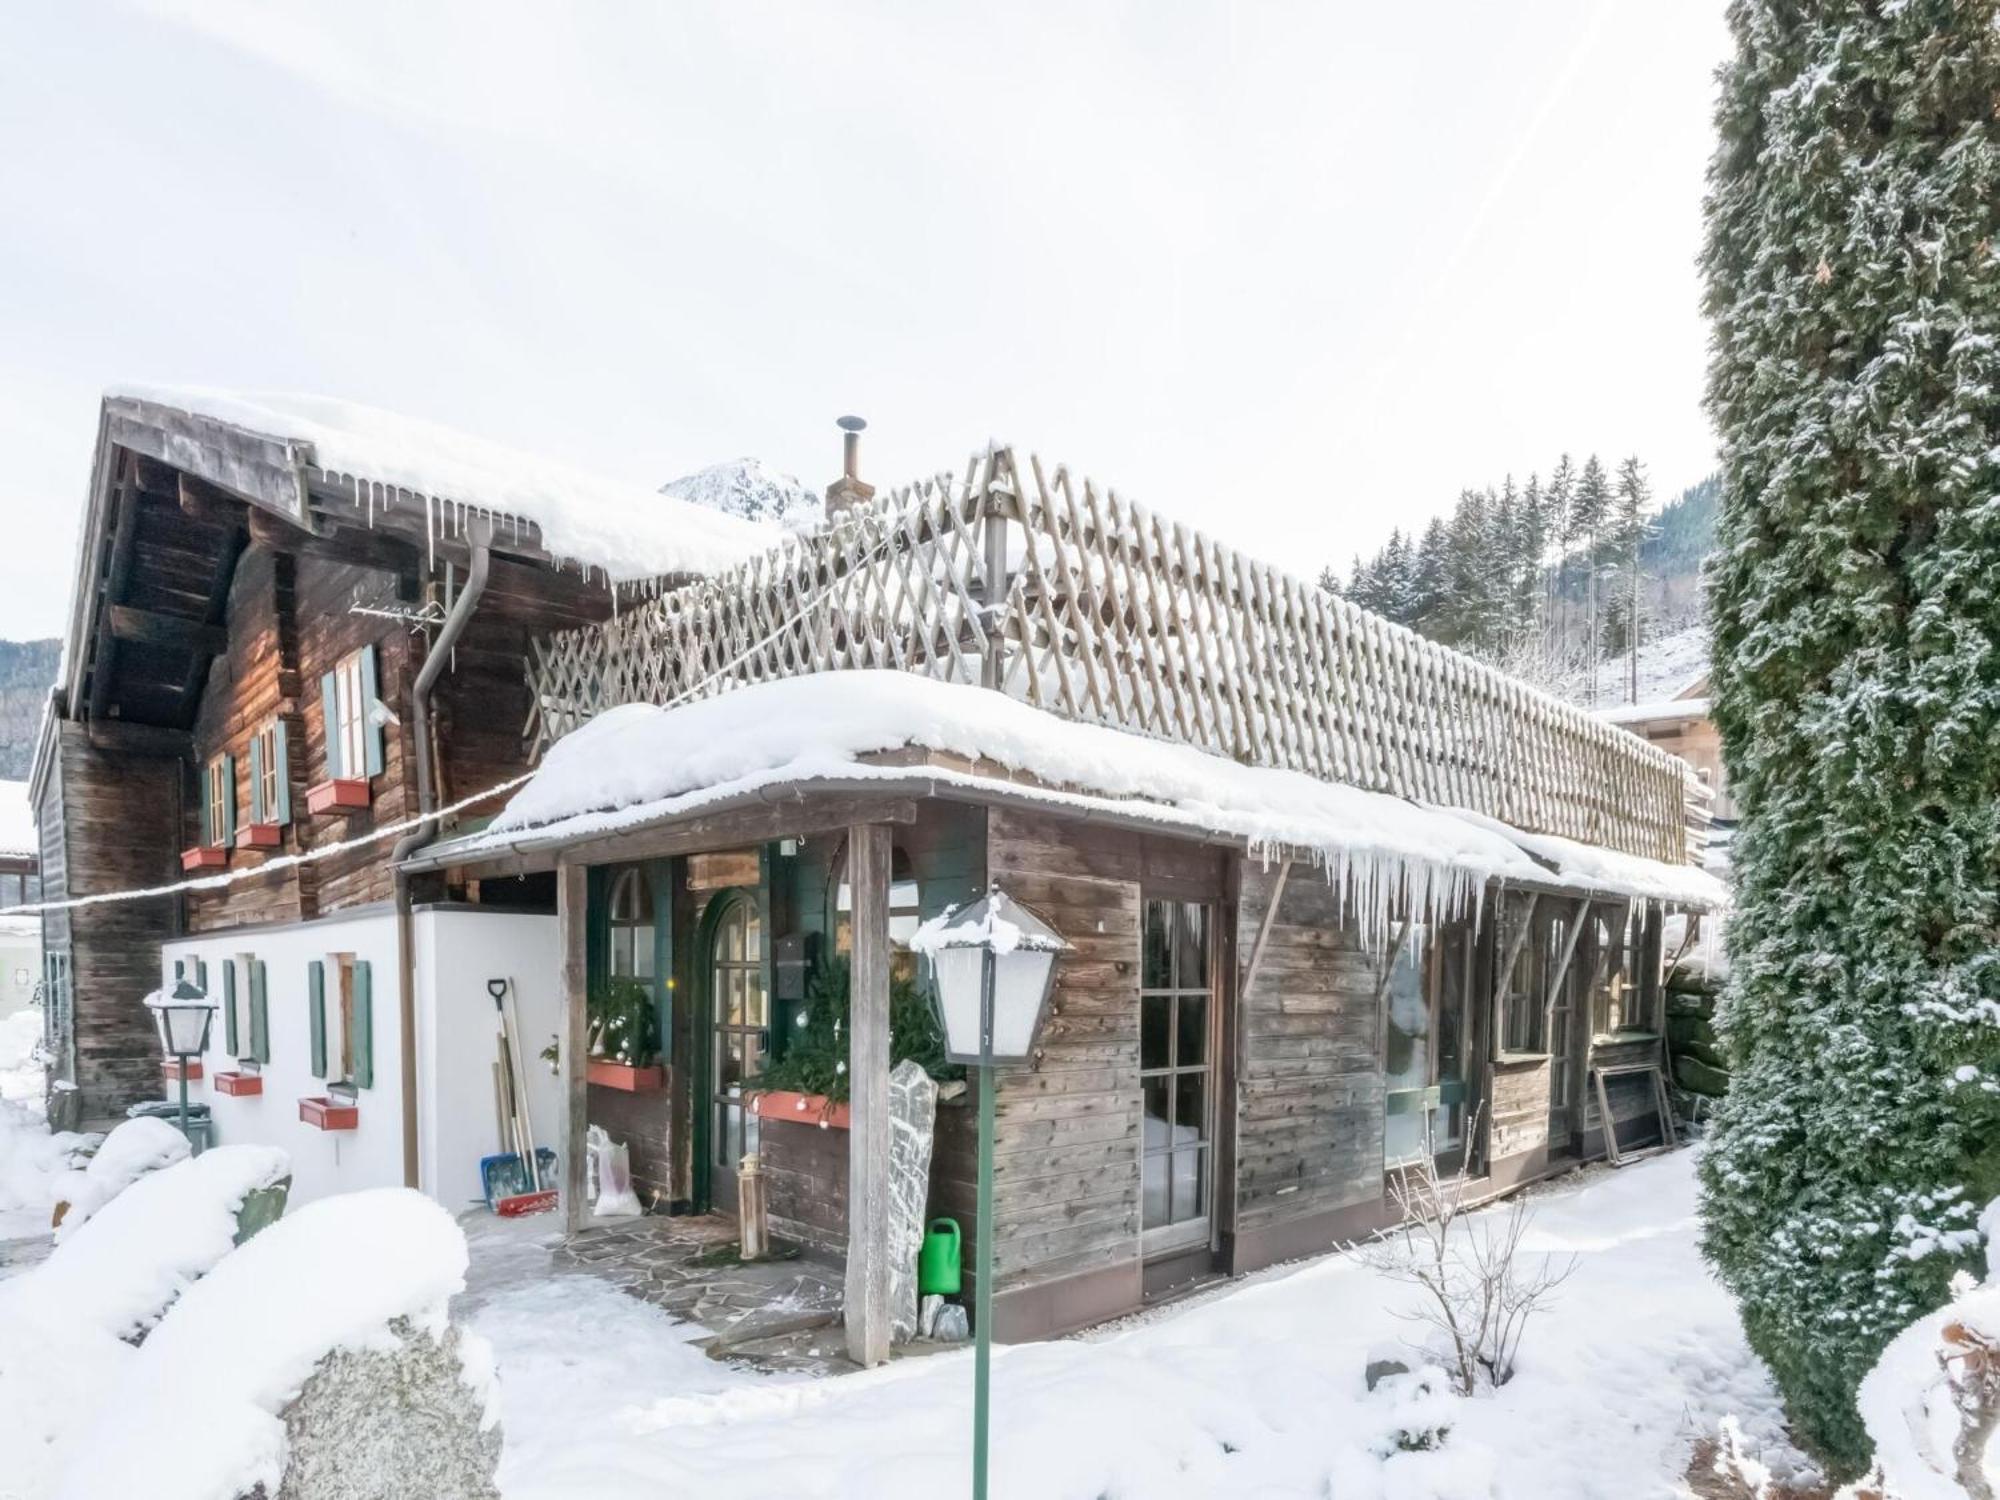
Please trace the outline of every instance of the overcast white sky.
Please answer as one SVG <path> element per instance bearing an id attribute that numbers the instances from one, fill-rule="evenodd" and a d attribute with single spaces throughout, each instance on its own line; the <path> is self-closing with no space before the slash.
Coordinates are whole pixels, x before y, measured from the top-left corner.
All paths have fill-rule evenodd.
<path id="1" fill-rule="evenodd" d="M 992 435 L 1017 442 L 1304 572 L 1447 508 L 1460 487 L 1548 466 L 1561 449 L 1645 456 L 1663 492 L 1706 473 L 1714 441 L 1699 404 L 1704 348 L 1695 266 L 1713 70 L 1725 52 L 1722 0 L 1447 0 L 1434 4 L 592 4 L 154 0 L 135 4 L 10 5 L 0 17 L 0 617 L 0 636 L 59 632 L 100 389 L 123 379 L 319 392 L 404 410 L 613 474 L 656 483 L 720 459 L 755 453 L 819 486 L 837 469 L 836 414 L 869 417 L 863 470 L 880 483 L 953 464 Z"/>

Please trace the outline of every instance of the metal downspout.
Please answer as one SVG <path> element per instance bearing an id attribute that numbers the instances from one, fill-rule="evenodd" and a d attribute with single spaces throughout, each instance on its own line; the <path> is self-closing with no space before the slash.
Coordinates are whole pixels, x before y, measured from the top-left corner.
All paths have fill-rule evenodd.
<path id="1" fill-rule="evenodd" d="M 471 563 L 467 580 L 420 669 L 410 695 L 420 823 L 392 849 L 398 946 L 403 1168 L 406 1187 L 420 1187 L 414 933 L 409 877 L 402 862 L 436 838 L 437 830 L 430 706 L 431 694 L 484 591 L 490 567 L 491 524 L 481 520 L 472 534 Z"/>

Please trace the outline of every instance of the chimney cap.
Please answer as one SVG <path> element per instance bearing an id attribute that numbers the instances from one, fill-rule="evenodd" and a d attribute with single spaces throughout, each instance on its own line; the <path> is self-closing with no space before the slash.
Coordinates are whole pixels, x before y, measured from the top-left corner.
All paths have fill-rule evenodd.
<path id="1" fill-rule="evenodd" d="M 846 433 L 858 433 L 866 429 L 868 424 L 864 418 L 854 415 L 845 415 L 837 418 L 837 426 Z"/>

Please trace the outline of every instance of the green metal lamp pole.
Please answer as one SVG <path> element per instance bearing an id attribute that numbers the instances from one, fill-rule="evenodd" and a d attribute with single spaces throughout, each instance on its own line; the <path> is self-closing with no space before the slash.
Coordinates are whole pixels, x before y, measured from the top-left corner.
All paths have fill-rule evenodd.
<path id="1" fill-rule="evenodd" d="M 993 1056 L 995 957 L 990 946 L 983 955 L 980 1024 L 979 1103 L 979 1135 L 976 1228 L 979 1261 L 976 1291 L 973 1500 L 987 1500 L 988 1479 L 991 1316 L 993 1297 L 993 1162 L 996 1121 Z"/>

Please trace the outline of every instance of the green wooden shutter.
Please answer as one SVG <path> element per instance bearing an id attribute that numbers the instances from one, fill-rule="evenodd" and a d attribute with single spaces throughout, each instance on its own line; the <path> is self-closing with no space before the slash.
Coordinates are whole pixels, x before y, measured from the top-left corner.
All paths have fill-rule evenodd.
<path id="1" fill-rule="evenodd" d="M 250 802 L 251 824 L 256 825 L 267 822 L 266 810 L 263 805 L 263 783 L 264 779 L 263 742 L 261 733 L 253 736 L 250 742 Z"/>
<path id="2" fill-rule="evenodd" d="M 222 769 L 224 785 L 222 804 L 224 824 L 220 842 L 225 845 L 232 843 L 236 832 L 236 762 L 233 754 L 225 754 L 222 758 Z"/>
<path id="3" fill-rule="evenodd" d="M 233 1058 L 239 1055 L 239 1034 L 237 1010 L 237 991 L 235 965 L 233 960 L 225 960 L 222 976 L 223 980 L 223 1004 L 225 1024 L 225 1053 Z"/>
<path id="4" fill-rule="evenodd" d="M 250 1008 L 250 1055 L 261 1064 L 270 1063 L 270 1052 L 265 965 L 261 960 L 252 959 L 249 966 Z"/>
<path id="5" fill-rule="evenodd" d="M 352 1059 L 352 1082 L 358 1087 L 372 1087 L 373 1079 L 372 1054 L 372 987 L 371 966 L 367 961 L 355 960 L 352 969 L 351 1010 L 349 1020 L 349 1048 Z"/>
<path id="6" fill-rule="evenodd" d="M 322 676 L 325 753 L 328 779 L 339 779 L 345 774 L 341 759 L 341 738 L 338 708 L 338 693 L 336 675 L 330 672 Z"/>
<path id="7" fill-rule="evenodd" d="M 273 738 L 275 766 L 273 778 L 274 794 L 274 805 L 265 811 L 270 822 L 287 825 L 291 820 L 291 809 L 289 797 L 289 759 L 287 723 L 282 717 L 274 721 Z"/>
<path id="8" fill-rule="evenodd" d="M 363 716 L 366 773 L 370 778 L 382 774 L 384 766 L 385 734 L 383 724 L 367 722 L 373 717 L 375 706 L 379 699 L 377 667 L 377 646 L 370 644 L 360 652 L 361 702 L 357 711 Z"/>
<path id="9" fill-rule="evenodd" d="M 328 1071 L 327 1058 L 325 975 L 323 961 L 309 961 L 308 973 L 310 1068 L 312 1076 L 325 1080 Z"/>

